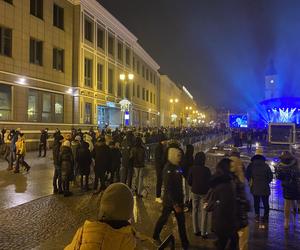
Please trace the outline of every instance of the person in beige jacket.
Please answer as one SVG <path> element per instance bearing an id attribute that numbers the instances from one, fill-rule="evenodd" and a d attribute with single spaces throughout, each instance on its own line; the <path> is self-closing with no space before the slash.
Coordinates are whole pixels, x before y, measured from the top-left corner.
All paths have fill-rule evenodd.
<path id="1" fill-rule="evenodd" d="M 89 250 L 93 249 L 110 250 L 129 250 L 136 249 L 136 244 L 137 240 L 136 233 L 129 221 L 132 217 L 133 213 L 133 206 L 134 204 L 132 192 L 124 183 L 113 183 L 104 192 L 100 202 L 99 217 L 99 221 L 85 221 L 83 226 L 78 229 L 72 241 L 64 250 Z"/>

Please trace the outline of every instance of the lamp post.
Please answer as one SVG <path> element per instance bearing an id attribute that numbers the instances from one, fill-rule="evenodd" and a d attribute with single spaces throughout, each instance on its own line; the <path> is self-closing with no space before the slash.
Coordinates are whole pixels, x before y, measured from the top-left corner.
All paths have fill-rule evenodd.
<path id="1" fill-rule="evenodd" d="M 132 73 L 128 73 L 128 74 L 123 73 L 119 75 L 119 79 L 125 84 L 125 97 L 120 101 L 121 111 L 121 116 L 122 126 L 128 126 L 130 125 L 131 109 L 132 105 L 130 101 L 127 99 L 130 99 L 129 89 L 127 94 L 127 86 L 128 82 L 133 80 L 134 79 L 134 75 Z"/>
<path id="2" fill-rule="evenodd" d="M 171 116 L 171 123 L 175 122 L 174 123 L 175 126 L 176 124 L 176 122 L 177 116 L 175 112 L 175 104 L 179 102 L 180 101 L 176 98 L 172 98 L 168 101 L 171 103 L 171 113 L 172 111 Z"/>

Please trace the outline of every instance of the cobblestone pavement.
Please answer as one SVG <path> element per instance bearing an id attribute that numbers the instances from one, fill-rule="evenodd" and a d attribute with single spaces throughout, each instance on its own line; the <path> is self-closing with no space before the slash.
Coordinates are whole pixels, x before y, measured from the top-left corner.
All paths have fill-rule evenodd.
<path id="1" fill-rule="evenodd" d="M 36 159 L 33 154 L 28 154 L 28 161 L 32 166 L 32 171 L 28 174 L 24 173 L 17 175 L 5 171 L 5 164 L 1 163 L 0 170 L 0 196 L 1 200 L 0 207 L 0 250 L 13 249 L 61 249 L 70 242 L 77 228 L 83 223 L 85 219 L 97 219 L 97 209 L 99 205 L 99 196 L 92 195 L 91 193 L 83 193 L 73 186 L 74 196 L 65 198 L 61 196 L 51 195 L 52 189 L 51 182 L 52 172 L 52 168 L 50 159 Z M 253 215 L 250 216 L 251 227 L 250 244 L 249 248 L 254 250 L 261 249 L 275 250 L 288 249 L 299 249 L 300 237 L 299 217 L 298 219 L 298 225 L 285 232 L 283 229 L 283 212 L 271 211 L 269 225 L 253 223 Z M 153 231 L 154 225 L 160 213 L 161 205 L 154 202 L 154 185 L 155 181 L 153 168 L 149 166 L 146 174 L 145 183 L 147 195 L 144 199 L 135 201 L 134 218 L 134 226 L 141 233 L 151 236 Z M 214 249 L 213 244 L 213 239 L 205 240 L 194 237 L 192 231 L 191 214 L 187 212 L 186 217 L 188 235 L 193 246 L 191 249 Z M 164 237 L 173 232 L 177 240 L 178 238 L 175 218 L 171 216 L 168 224 L 162 232 L 162 236 Z M 144 242 L 139 242 L 139 249 L 155 249 L 150 243 Z M 180 241 L 176 240 L 178 250 Z M 26 182 L 24 186 L 24 178 Z"/>

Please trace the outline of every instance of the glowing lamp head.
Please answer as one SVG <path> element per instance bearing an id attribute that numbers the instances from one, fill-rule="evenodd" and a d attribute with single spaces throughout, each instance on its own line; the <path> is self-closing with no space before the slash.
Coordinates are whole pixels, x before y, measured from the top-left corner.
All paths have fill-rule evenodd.
<path id="1" fill-rule="evenodd" d="M 173 103 L 173 99 L 170 99 L 170 103 Z"/>
<path id="2" fill-rule="evenodd" d="M 270 83 L 274 83 L 274 80 L 272 79 L 271 78 Z"/>
<path id="3" fill-rule="evenodd" d="M 133 80 L 134 78 L 134 76 L 131 72 L 129 75 L 128 73 L 128 78 L 129 80 Z"/>
<path id="4" fill-rule="evenodd" d="M 190 105 L 189 109 L 192 110 L 192 107 Z"/>
<path id="5" fill-rule="evenodd" d="M 175 102 L 175 103 L 179 103 L 177 102 L 179 101 L 176 97 Z"/>
<path id="6" fill-rule="evenodd" d="M 188 107 L 184 108 L 187 110 L 190 108 Z"/>
<path id="7" fill-rule="evenodd" d="M 124 81 L 126 77 L 125 74 L 120 74 L 120 80 Z"/>

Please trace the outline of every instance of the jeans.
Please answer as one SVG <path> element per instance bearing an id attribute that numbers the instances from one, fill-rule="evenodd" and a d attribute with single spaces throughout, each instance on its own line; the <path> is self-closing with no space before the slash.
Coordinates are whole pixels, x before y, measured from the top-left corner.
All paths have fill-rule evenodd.
<path id="1" fill-rule="evenodd" d="M 62 186 L 61 171 L 59 167 L 57 166 L 55 166 L 53 180 L 53 187 L 54 191 L 62 191 Z"/>
<path id="2" fill-rule="evenodd" d="M 163 169 L 161 165 L 157 164 L 156 165 L 156 179 L 157 177 L 156 182 L 156 196 L 157 198 L 161 197 L 161 192 L 163 180 Z"/>
<path id="3" fill-rule="evenodd" d="M 105 172 L 101 172 L 99 173 L 95 172 L 94 187 L 93 186 L 94 190 L 97 190 L 98 188 L 99 180 L 100 178 L 100 190 L 104 190 L 105 188 L 105 183 L 106 179 Z"/>
<path id="4" fill-rule="evenodd" d="M 136 194 L 138 195 L 142 195 L 143 187 L 143 181 L 144 173 L 144 169 L 143 167 L 141 168 L 134 168 L 135 176 L 135 180 Z"/>
<path id="5" fill-rule="evenodd" d="M 121 182 L 128 185 L 130 189 L 132 186 L 132 182 L 133 172 L 133 168 L 131 167 L 121 167 L 120 171 L 121 177 Z"/>
<path id="6" fill-rule="evenodd" d="M 193 206 L 192 213 L 193 229 L 194 233 L 197 233 L 201 232 L 203 236 L 204 235 L 207 233 L 208 233 L 208 229 L 209 219 L 208 212 L 203 208 L 204 202 L 204 196 L 206 195 L 200 195 L 192 193 L 192 204 Z"/>
<path id="7" fill-rule="evenodd" d="M 258 196 L 254 195 L 254 205 L 255 213 L 256 215 L 260 215 L 260 201 L 262 200 L 263 205 L 264 209 L 264 217 L 268 217 L 269 215 L 269 209 L 270 211 L 269 204 L 269 196 Z"/>
<path id="8" fill-rule="evenodd" d="M 179 233 L 182 244 L 184 246 L 188 245 L 188 241 L 186 233 L 185 220 L 184 212 L 176 213 L 173 208 L 174 207 L 164 206 L 162 212 L 162 213 L 156 224 L 154 231 L 153 237 L 154 239 L 158 239 L 160 238 L 160 234 L 164 225 L 167 223 L 169 216 L 170 215 L 172 211 L 174 211 L 177 222 L 178 228 Z"/>

